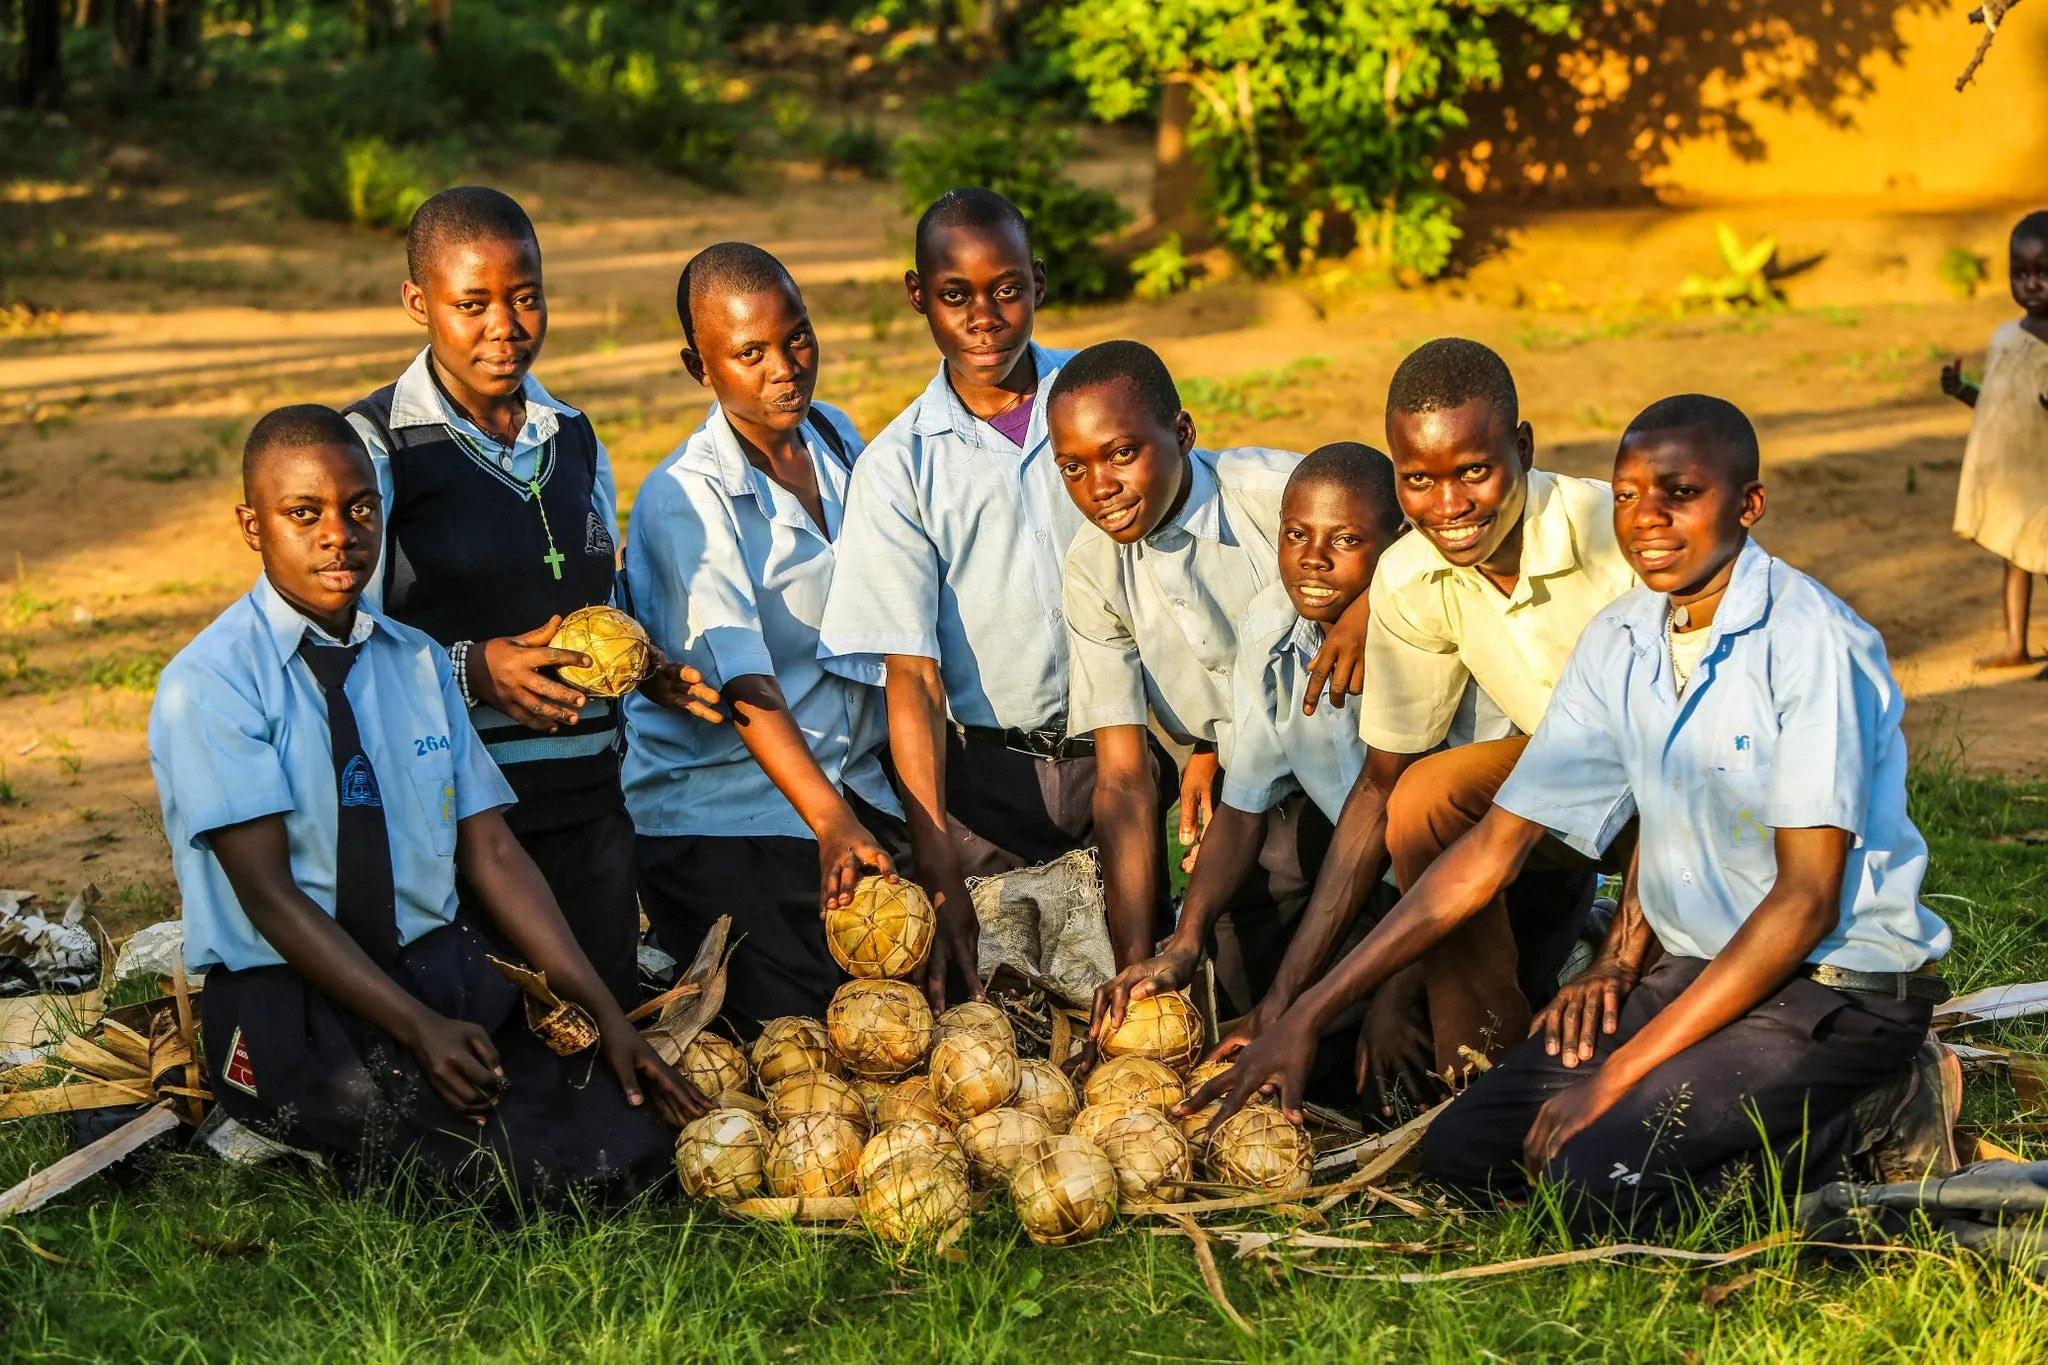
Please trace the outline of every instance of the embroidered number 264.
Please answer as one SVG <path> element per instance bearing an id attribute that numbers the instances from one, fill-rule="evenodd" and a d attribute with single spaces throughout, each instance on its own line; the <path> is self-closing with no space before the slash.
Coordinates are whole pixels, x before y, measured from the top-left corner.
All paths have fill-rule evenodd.
<path id="1" fill-rule="evenodd" d="M 447 736 L 429 736 L 415 738 L 416 757 L 422 757 L 431 752 L 448 750 L 450 746 Z"/>

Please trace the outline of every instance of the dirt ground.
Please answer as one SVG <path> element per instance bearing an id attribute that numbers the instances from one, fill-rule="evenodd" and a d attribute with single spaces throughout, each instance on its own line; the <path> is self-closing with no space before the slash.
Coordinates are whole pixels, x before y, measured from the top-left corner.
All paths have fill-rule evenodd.
<path id="1" fill-rule="evenodd" d="M 1949 354 L 1978 358 L 1992 328 L 2012 313 L 1997 249 L 2017 210 L 1896 213 L 1879 204 L 1744 206 L 1729 219 L 1743 237 L 1779 232 L 1792 309 L 1755 318 L 1673 317 L 1677 280 L 1714 264 L 1712 211 L 1633 209 L 1546 216 L 1474 213 L 1471 263 L 1455 280 L 1421 291 L 1374 291 L 1333 276 L 1308 287 L 1217 282 L 1165 302 L 1049 312 L 1040 336 L 1067 346 L 1127 334 L 1156 344 L 1174 368 L 1208 444 L 1255 441 L 1305 450 L 1330 438 L 1380 439 L 1384 384 L 1403 353 L 1433 335 L 1470 334 L 1499 347 L 1515 369 L 1546 466 L 1604 475 L 1618 430 L 1644 403 L 1676 390 L 1710 390 L 1742 403 L 1762 429 L 1772 506 L 1759 538 L 1830 585 L 1885 632 L 1919 752 L 1989 773 L 2034 777 L 2048 770 L 2048 689 L 2025 673 L 1975 674 L 1968 663 L 1997 637 L 1999 564 L 1948 530 L 1968 411 L 1938 395 L 1936 371 Z M 251 582 L 258 566 L 231 529 L 240 441 L 254 415 L 283 400 L 346 401 L 394 377 L 422 340 L 395 304 L 401 244 L 281 215 L 267 189 L 242 184 L 80 185 L 0 182 L 0 226 L 44 246 L 17 258 L 14 289 L 58 313 L 0 330 L 0 882 L 60 899 L 90 880 L 109 895 L 115 932 L 166 914 L 175 900 L 145 751 L 150 687 L 162 663 Z M 771 194 L 719 198 L 656 178 L 579 165 L 543 165 L 499 180 L 536 210 L 545 249 L 554 328 L 538 372 L 554 392 L 589 411 L 615 456 L 623 498 L 701 416 L 705 398 L 681 371 L 672 301 L 676 273 L 694 250 L 723 237 L 757 240 L 792 265 L 817 317 L 827 363 L 820 391 L 873 433 L 928 382 L 935 358 L 898 285 L 908 231 L 890 185 L 791 179 Z M 1934 276 L 1934 258 L 1958 243 L 1993 257 L 1995 282 L 1973 302 L 1950 299 Z M 1140 202 L 1143 161 L 1115 148 L 1080 172 Z"/>

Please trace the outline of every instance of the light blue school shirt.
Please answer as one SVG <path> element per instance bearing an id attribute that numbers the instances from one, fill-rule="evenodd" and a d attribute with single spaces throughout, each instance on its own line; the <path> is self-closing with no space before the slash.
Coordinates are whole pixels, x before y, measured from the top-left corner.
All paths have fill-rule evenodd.
<path id="1" fill-rule="evenodd" d="M 1259 593 L 1245 615 L 1233 677 L 1233 763 L 1224 771 L 1221 799 L 1236 809 L 1259 814 L 1299 789 L 1335 824 L 1369 752 L 1352 714 L 1362 701 L 1353 698 L 1343 710 L 1322 701 L 1313 715 L 1304 714 L 1310 667 L 1326 639 L 1323 626 L 1298 614 L 1283 582 L 1276 581 Z M 1475 681 L 1468 684 L 1446 739 L 1447 746 L 1503 738 L 1520 733 Z"/>
<path id="2" fill-rule="evenodd" d="M 1068 645 L 1062 589 L 1063 556 L 1083 521 L 1056 468 L 1046 426 L 1045 401 L 1057 372 L 1073 354 L 1031 344 L 1039 382 L 1022 447 L 970 412 L 953 391 L 944 362 L 926 391 L 868 446 L 854 474 L 821 641 L 828 667 L 855 678 L 870 676 L 887 653 L 936 659 L 953 719 L 963 725 L 1033 730 L 1061 724 L 1068 698 Z"/>
<path id="3" fill-rule="evenodd" d="M 1741 552 L 1702 657 L 1682 695 L 1675 691 L 1668 651 L 1668 598 L 1639 586 L 1596 614 L 1575 648 L 1537 733 L 1494 800 L 1513 813 L 1544 824 L 1588 855 L 1602 851 L 1633 813 L 1640 813 L 1640 889 L 1643 912 L 1668 953 L 1710 959 L 1720 952 L 1775 882 L 1774 829 L 1831 826 L 1851 832 L 1839 920 L 1808 960 L 1871 973 L 1912 971 L 1947 954 L 1951 931 L 1918 901 L 1928 848 L 1907 814 L 1903 703 L 1880 635 L 1819 583 L 1749 542 Z"/>
<path id="4" fill-rule="evenodd" d="M 284 961 L 249 921 L 204 836 L 214 830 L 273 814 L 284 814 L 293 880 L 324 912 L 334 914 L 338 808 L 325 694 L 297 650 L 307 633 L 323 644 L 336 643 L 284 600 L 264 576 L 165 666 L 148 723 L 150 758 L 183 905 L 185 961 L 194 975 L 217 963 L 236 971 Z M 343 686 L 378 781 L 391 853 L 399 943 L 406 944 L 454 919 L 457 904 L 454 857 L 458 822 L 482 811 L 512 805 L 515 796 L 474 733 L 444 652 L 426 635 L 359 606 L 348 643 L 362 646 Z"/>
<path id="5" fill-rule="evenodd" d="M 845 416 L 821 403 L 811 408 L 841 435 L 846 463 L 815 437 L 808 420 L 800 431 L 815 474 L 827 527 L 821 533 L 797 498 L 749 462 L 729 422 L 715 403 L 703 424 L 643 482 L 631 512 L 624 579 L 633 612 L 665 655 L 697 668 L 715 688 L 746 675 L 773 675 L 824 776 L 886 813 L 901 815 L 878 757 L 886 742 L 886 714 L 878 665 L 861 682 L 826 671 L 819 657 L 819 631 L 835 569 L 834 538 L 842 532 L 846 492 L 862 441 Z M 627 748 L 621 781 L 637 833 L 650 836 L 815 836 L 746 748 L 732 722 L 712 725 L 633 693 L 624 702 Z"/>

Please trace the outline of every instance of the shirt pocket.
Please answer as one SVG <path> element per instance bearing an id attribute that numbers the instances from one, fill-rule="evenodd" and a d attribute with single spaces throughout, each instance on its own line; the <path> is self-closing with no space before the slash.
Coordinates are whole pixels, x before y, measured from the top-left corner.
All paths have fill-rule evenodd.
<path id="1" fill-rule="evenodd" d="M 457 798 L 452 768 L 435 765 L 422 765 L 414 768 L 409 774 L 421 817 L 421 825 L 433 855 L 438 858 L 452 858 L 455 852 L 457 825 Z"/>
<path id="2" fill-rule="evenodd" d="M 1753 759 L 1738 759 L 1730 766 L 1714 765 L 1706 773 L 1708 830 L 1706 834 L 1719 864 L 1745 878 L 1768 883 L 1775 875 L 1774 831 L 1763 820 L 1769 783 L 1769 765 L 1758 766 Z"/>

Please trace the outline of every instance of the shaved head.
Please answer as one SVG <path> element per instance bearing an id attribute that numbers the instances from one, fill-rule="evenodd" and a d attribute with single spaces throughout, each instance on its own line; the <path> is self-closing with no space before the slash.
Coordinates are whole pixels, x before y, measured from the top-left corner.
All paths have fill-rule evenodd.
<path id="1" fill-rule="evenodd" d="M 1383 534 L 1391 534 L 1405 522 L 1396 491 L 1394 468 L 1388 456 L 1367 444 L 1346 441 L 1326 444 L 1308 454 L 1289 477 L 1287 490 L 1316 485 L 1337 487 L 1358 500 L 1359 506 L 1367 512 L 1370 523 Z"/>
<path id="2" fill-rule="evenodd" d="M 242 459 L 243 501 L 253 503 L 252 492 L 266 471 L 283 455 L 319 447 L 338 446 L 358 452 L 366 468 L 374 468 L 360 435 L 342 414 L 321 404 L 296 404 L 276 409 L 259 419 L 246 438 Z"/>
<path id="3" fill-rule="evenodd" d="M 499 190 L 484 186 L 461 186 L 439 192 L 423 202 L 410 221 L 406 241 L 408 273 L 413 283 L 424 287 L 438 253 L 445 248 L 488 239 L 530 244 L 538 260 L 537 234 L 528 215 L 516 201 Z"/>
<path id="4" fill-rule="evenodd" d="M 1714 457 L 1717 468 L 1736 488 L 1758 480 L 1760 473 L 1760 447 L 1753 423 L 1734 403 L 1711 395 L 1693 393 L 1667 397 L 1646 407 L 1629 425 L 1621 440 L 1621 446 L 1648 440 L 1660 434 L 1682 431 L 1696 434 L 1701 451 Z"/>
<path id="5" fill-rule="evenodd" d="M 776 256 L 750 243 L 728 241 L 709 246 L 692 257 L 679 277 L 676 306 L 688 346 L 696 348 L 696 314 L 710 299 L 732 294 L 755 294 L 786 287 L 801 298 L 792 276 Z"/>

